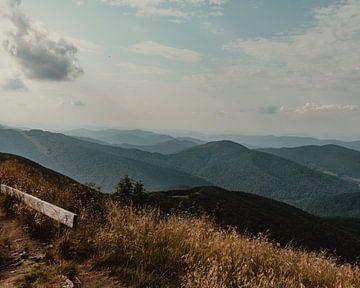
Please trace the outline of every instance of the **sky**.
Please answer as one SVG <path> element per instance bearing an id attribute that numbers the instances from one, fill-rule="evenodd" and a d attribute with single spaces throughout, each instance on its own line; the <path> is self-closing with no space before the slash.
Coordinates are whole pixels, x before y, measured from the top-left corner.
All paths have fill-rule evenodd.
<path id="1" fill-rule="evenodd" d="M 184 130 L 227 133 L 326 136 L 360 136 L 360 0 L 118 0 L 0 0 L 0 124 L 66 129 L 86 126 L 148 129 L 155 130 Z"/>

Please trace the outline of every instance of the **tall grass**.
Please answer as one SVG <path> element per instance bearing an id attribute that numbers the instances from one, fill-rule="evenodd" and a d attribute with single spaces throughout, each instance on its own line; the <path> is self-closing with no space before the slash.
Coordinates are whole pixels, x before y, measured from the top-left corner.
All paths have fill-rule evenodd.
<path id="1" fill-rule="evenodd" d="M 157 210 L 136 209 L 132 207 L 118 207 L 112 204 L 108 216 L 108 224 L 99 230 L 97 237 L 97 244 L 102 249 L 94 260 L 98 267 L 109 269 L 113 275 L 127 281 L 135 287 L 206 287 L 210 288 L 247 287 L 251 288 L 262 287 L 286 288 L 299 287 L 319 288 L 342 287 L 360 287 L 360 269 L 349 265 L 337 265 L 335 260 L 319 254 L 312 254 L 293 249 L 279 248 L 261 238 L 256 239 L 243 236 L 232 230 L 224 230 L 217 227 L 206 218 L 197 218 L 181 217 L 174 215 L 166 219 L 160 218 Z"/>
<path id="2" fill-rule="evenodd" d="M 251 238 L 237 233 L 233 230 L 223 230 L 205 217 L 195 217 L 176 215 L 162 216 L 158 210 L 149 208 L 135 208 L 130 205 L 115 203 L 105 196 L 54 174 L 50 177 L 26 166 L 15 163 L 5 162 L 0 167 L 0 178 L 9 185 L 14 186 L 21 182 L 20 188 L 50 202 L 80 214 L 79 228 L 75 231 L 65 230 L 54 223 L 50 223 L 32 211 L 25 211 L 23 207 L 10 201 L 4 201 L 21 219 L 25 226 L 34 225 L 39 234 L 45 228 L 55 232 L 51 233 L 57 257 L 77 262 L 88 261 L 94 268 L 105 270 L 125 284 L 136 287 L 228 288 L 234 287 L 264 288 L 356 288 L 360 287 L 360 269 L 355 266 L 337 264 L 336 260 L 321 254 L 309 253 L 291 248 L 279 248 L 262 238 Z"/>

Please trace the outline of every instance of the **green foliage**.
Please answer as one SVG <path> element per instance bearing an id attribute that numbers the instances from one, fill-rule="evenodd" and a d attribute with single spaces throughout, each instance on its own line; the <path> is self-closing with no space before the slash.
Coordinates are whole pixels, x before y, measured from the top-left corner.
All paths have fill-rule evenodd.
<path id="1" fill-rule="evenodd" d="M 135 181 L 131 179 L 128 175 L 125 175 L 119 182 L 116 186 L 116 191 L 111 195 L 113 200 L 120 202 L 127 202 L 127 203 L 131 202 L 140 204 L 141 203 L 145 201 L 146 197 L 146 195 L 143 183 L 139 181 Z"/>

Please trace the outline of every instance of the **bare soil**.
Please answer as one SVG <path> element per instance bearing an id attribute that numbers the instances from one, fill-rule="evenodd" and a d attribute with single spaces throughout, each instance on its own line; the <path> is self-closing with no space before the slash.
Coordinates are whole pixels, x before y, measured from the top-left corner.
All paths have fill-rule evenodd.
<path id="1" fill-rule="evenodd" d="M 37 270 L 46 269 L 48 264 L 43 260 L 47 251 L 52 249 L 50 245 L 32 239 L 20 225 L 16 219 L 8 219 L 0 209 L 0 252 L 7 257 L 5 266 L 0 267 L 0 288 L 11 288 L 16 287 L 16 283 L 17 279 L 21 278 L 30 273 Z M 85 265 L 79 265 L 78 269 L 79 273 L 75 280 L 70 282 L 65 276 L 56 277 L 52 280 L 43 285 L 35 287 L 74 288 L 80 287 L 97 288 L 117 288 L 124 287 L 112 279 L 109 278 L 105 273 L 91 270 L 89 266 Z"/>

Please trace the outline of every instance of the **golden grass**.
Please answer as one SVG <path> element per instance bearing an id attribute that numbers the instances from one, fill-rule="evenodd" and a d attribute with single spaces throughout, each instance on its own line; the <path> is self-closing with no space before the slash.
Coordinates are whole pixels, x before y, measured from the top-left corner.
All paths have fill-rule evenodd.
<path id="1" fill-rule="evenodd" d="M 349 265 L 337 265 L 335 259 L 328 258 L 324 255 L 303 252 L 293 249 L 276 248 L 264 239 L 256 239 L 243 236 L 231 230 L 226 231 L 215 226 L 212 222 L 205 218 L 186 218 L 173 215 L 166 219 L 161 219 L 156 210 L 138 210 L 132 207 L 117 207 L 112 204 L 108 217 L 108 225 L 100 230 L 97 240 L 102 249 L 96 261 L 102 265 L 124 276 L 124 269 L 129 275 L 131 270 L 137 271 L 129 280 L 136 283 L 135 287 L 206 287 L 210 288 L 247 287 L 255 288 L 272 287 L 281 288 L 304 287 L 329 288 L 360 287 L 360 269 Z M 122 266 L 120 270 L 115 269 Z"/>
<path id="2" fill-rule="evenodd" d="M 21 183 L 21 188 L 43 199 L 68 209 L 75 209 L 80 215 L 79 229 L 75 231 L 65 231 L 54 224 L 55 233 L 54 246 L 58 255 L 69 260 L 90 261 L 95 268 L 106 270 L 113 276 L 132 287 L 142 287 L 225 288 L 237 287 L 264 288 L 360 288 L 360 269 L 356 266 L 336 264 L 336 260 L 321 254 L 309 253 L 291 248 L 279 248 L 262 238 L 251 238 L 237 233 L 233 230 L 225 230 L 218 227 L 207 218 L 194 218 L 187 216 L 171 215 L 162 218 L 156 209 L 140 209 L 129 206 L 117 205 L 107 197 L 97 194 L 87 193 L 84 187 L 56 177 L 52 179 L 20 163 L 0 162 L 0 177 L 11 186 Z M 16 215 L 24 215 L 23 223 L 30 226 L 29 222 L 35 215 L 18 206 Z M 48 221 L 39 220 L 35 231 L 42 231 L 43 226 L 48 228 Z"/>

